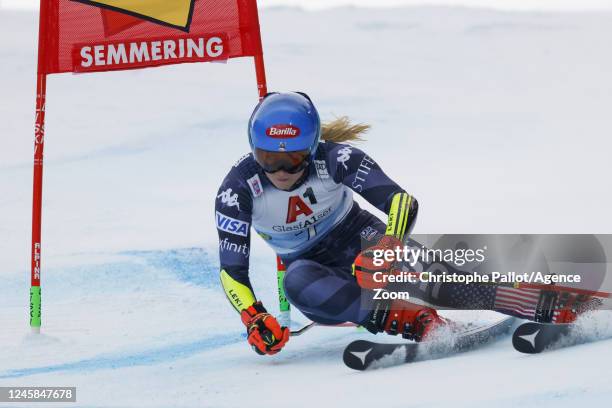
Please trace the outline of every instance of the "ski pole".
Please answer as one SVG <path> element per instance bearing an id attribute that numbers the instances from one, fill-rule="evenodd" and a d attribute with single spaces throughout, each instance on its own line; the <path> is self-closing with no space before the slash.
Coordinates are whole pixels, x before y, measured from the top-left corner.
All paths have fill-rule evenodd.
<path id="1" fill-rule="evenodd" d="M 312 328 L 316 326 L 327 327 L 360 327 L 356 324 L 351 322 L 348 322 L 332 325 L 323 324 L 315 322 L 311 322 L 302 327 L 302 328 L 291 331 L 291 337 L 298 336 L 306 332 Z"/>

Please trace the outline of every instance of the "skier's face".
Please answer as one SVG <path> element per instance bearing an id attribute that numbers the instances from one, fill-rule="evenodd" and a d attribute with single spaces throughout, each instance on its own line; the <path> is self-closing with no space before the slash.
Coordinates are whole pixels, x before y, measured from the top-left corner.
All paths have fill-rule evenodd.
<path id="1" fill-rule="evenodd" d="M 305 170 L 302 170 L 294 174 L 289 173 L 283 170 L 278 171 L 273 173 L 266 173 L 267 178 L 272 182 L 275 187 L 281 190 L 288 190 L 292 188 L 295 184 L 302 176 Z"/>

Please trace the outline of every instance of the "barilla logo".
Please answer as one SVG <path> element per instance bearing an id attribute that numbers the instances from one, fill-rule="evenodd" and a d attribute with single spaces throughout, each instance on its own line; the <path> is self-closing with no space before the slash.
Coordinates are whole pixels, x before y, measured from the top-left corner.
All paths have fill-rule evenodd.
<path id="1" fill-rule="evenodd" d="M 296 137 L 300 135 L 300 129 L 292 125 L 286 124 L 281 124 L 277 125 L 270 126 L 266 131 L 266 135 L 272 138 L 292 138 Z"/>

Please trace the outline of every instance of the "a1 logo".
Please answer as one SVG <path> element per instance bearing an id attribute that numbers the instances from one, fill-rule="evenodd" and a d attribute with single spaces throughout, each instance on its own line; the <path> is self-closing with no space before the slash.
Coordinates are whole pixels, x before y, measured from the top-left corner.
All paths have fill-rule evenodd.
<path id="1" fill-rule="evenodd" d="M 288 209 L 286 223 L 288 224 L 292 223 L 296 221 L 298 216 L 301 215 L 309 216 L 314 212 L 306 203 L 301 197 L 296 195 L 296 196 L 289 196 Z M 312 187 L 309 187 L 302 196 L 309 200 L 312 205 L 316 204 L 317 202 L 316 198 L 312 189 Z"/>

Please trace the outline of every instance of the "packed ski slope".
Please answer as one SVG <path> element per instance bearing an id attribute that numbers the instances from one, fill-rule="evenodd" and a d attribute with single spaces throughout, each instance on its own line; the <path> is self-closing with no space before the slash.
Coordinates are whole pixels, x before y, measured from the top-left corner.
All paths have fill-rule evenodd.
<path id="1" fill-rule="evenodd" d="M 285 351 L 272 358 L 260 358 L 246 346 L 241 323 L 219 290 L 213 206 L 217 186 L 234 161 L 247 150 L 246 121 L 257 97 L 251 60 L 234 60 L 226 64 L 188 65 L 119 73 L 51 77 L 49 84 L 43 228 L 43 335 L 30 335 L 27 323 L 29 275 L 32 134 L 37 25 L 34 13 L 0 10 L 0 362 L 0 385 L 77 385 L 79 407 L 236 407 L 249 401 L 255 406 L 316 406 L 551 407 L 603 404 L 612 400 L 612 339 L 533 356 L 518 355 L 506 339 L 480 350 L 455 357 L 365 373 L 351 372 L 341 364 L 342 348 L 353 339 L 371 336 L 349 328 L 318 328 L 291 340 Z M 415 233 L 612 233 L 609 151 L 611 147 L 612 55 L 609 51 L 612 13 L 533 14 L 445 8 L 412 8 L 392 10 L 335 9 L 317 12 L 278 8 L 263 11 L 261 18 L 270 89 L 309 91 L 325 119 L 345 114 L 374 126 L 368 141 L 361 145 L 401 184 L 416 195 L 423 206 Z M 256 237 L 251 256 L 255 291 L 271 309 L 275 307 L 275 266 L 272 252 Z M 586 323 L 601 339 L 612 336 L 610 317 L 606 314 Z M 496 319 L 495 314 L 454 313 L 455 319 Z"/>

